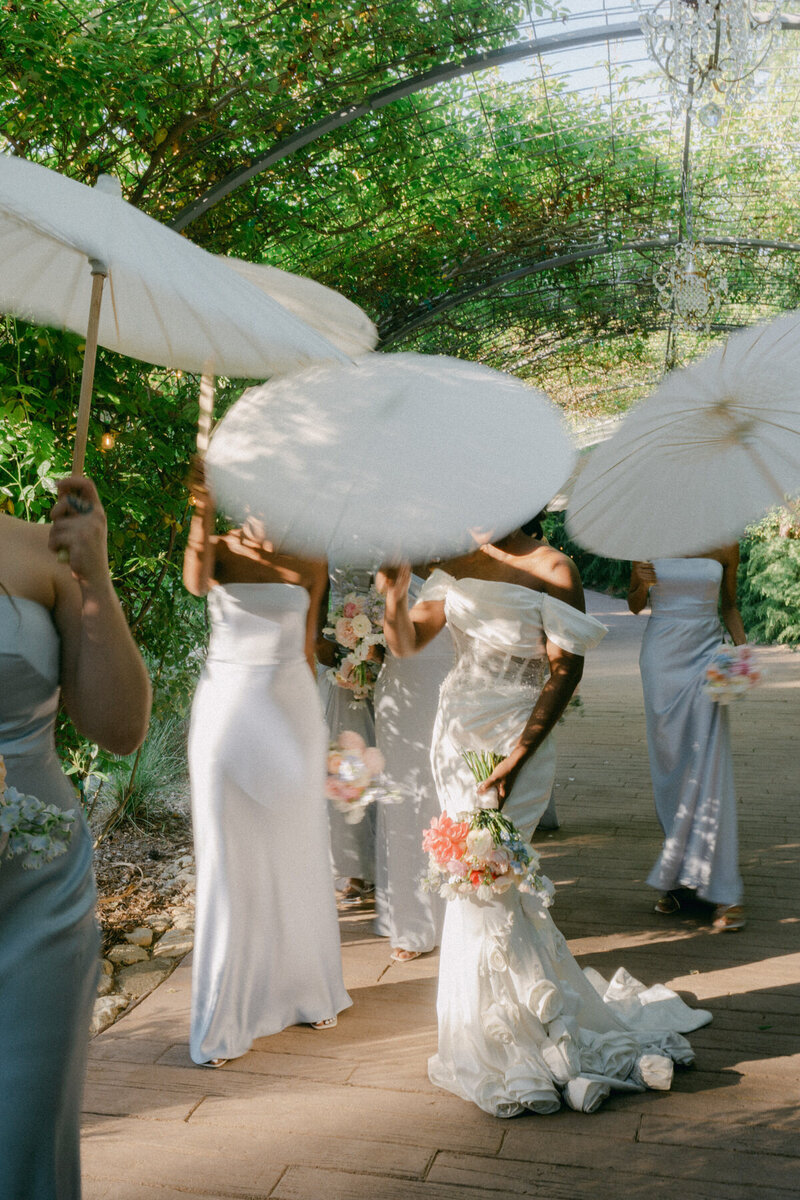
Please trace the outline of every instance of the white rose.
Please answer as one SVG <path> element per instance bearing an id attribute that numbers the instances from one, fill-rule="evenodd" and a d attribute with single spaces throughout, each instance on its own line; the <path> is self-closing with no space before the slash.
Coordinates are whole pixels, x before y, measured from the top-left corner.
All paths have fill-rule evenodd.
<path id="1" fill-rule="evenodd" d="M 467 850 L 470 855 L 480 859 L 487 859 L 494 849 L 494 840 L 490 831 L 485 829 L 474 829 L 469 832 L 466 839 L 467 845 Z"/>

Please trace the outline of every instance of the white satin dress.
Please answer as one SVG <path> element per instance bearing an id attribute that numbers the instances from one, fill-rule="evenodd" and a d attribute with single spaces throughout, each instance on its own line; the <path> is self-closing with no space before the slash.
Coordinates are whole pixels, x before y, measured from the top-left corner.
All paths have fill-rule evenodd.
<path id="1" fill-rule="evenodd" d="M 428 1061 L 430 1080 L 498 1117 L 510 1117 L 523 1112 L 553 1113 L 564 1103 L 580 1111 L 593 1112 L 611 1091 L 670 1087 L 674 1063 L 691 1064 L 694 1052 L 682 1034 L 709 1022 L 710 1012 L 690 1009 L 675 993 L 660 985 L 647 988 L 620 968 L 609 984 L 592 968 L 582 972 L 546 908 L 536 899 L 513 888 L 489 902 L 463 897 L 447 902 L 441 949 L 438 997 L 438 1053 Z M 461 756 L 464 749 L 507 752 L 519 736 L 548 675 L 546 639 L 579 656 L 598 643 L 606 631 L 599 622 L 560 601 L 520 585 L 473 579 L 457 580 L 436 570 L 422 589 L 418 601 L 444 600 L 446 617 L 456 648 L 457 662 L 443 685 L 432 750 L 432 763 L 442 806 L 452 817 L 479 806 L 475 781 Z M 528 835 L 547 803 L 555 767 L 555 746 L 552 734 L 521 770 L 503 811 Z"/>
<path id="2" fill-rule="evenodd" d="M 254 1040 L 294 1024 L 316 1022 L 334 1015 L 351 1004 L 343 983 L 340 942 L 330 864 L 330 844 L 324 791 L 327 737 L 318 693 L 304 653 L 308 593 L 300 586 L 266 582 L 213 587 L 208 598 L 211 626 L 210 648 L 193 704 L 189 749 L 197 881 L 190 1052 L 194 1062 L 244 1055 Z"/>
<path id="3" fill-rule="evenodd" d="M 427 856 L 422 849 L 422 833 L 441 809 L 431 769 L 430 749 L 441 684 L 453 665 L 453 647 L 449 631 L 445 628 L 417 655 L 400 659 L 387 652 L 375 691 L 375 724 L 377 745 L 385 757 L 385 793 L 376 801 L 375 931 L 388 938 L 391 946 L 422 953 L 431 952 L 440 941 L 445 902 L 439 896 L 423 891 L 420 882 L 427 869 Z M 413 575 L 408 597 L 413 601 L 422 586 L 422 580 Z"/>

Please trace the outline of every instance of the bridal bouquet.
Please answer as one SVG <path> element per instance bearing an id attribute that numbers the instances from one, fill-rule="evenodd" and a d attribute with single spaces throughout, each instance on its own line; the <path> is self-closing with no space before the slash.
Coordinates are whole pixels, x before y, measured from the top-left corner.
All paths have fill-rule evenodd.
<path id="1" fill-rule="evenodd" d="M 14 787 L 5 787 L 6 769 L 2 756 L 0 756 L 0 855 L 9 859 L 23 854 L 23 869 L 35 869 L 65 853 L 75 819 L 74 810 L 63 811 L 53 805 L 47 805 L 35 797 L 19 793 Z"/>
<path id="2" fill-rule="evenodd" d="M 714 654 L 706 670 L 703 692 L 717 703 L 727 704 L 745 694 L 749 689 L 760 681 L 761 673 L 755 664 L 754 657 L 749 646 L 745 645 L 736 646 L 723 645 Z"/>
<path id="3" fill-rule="evenodd" d="M 423 834 L 423 848 L 429 855 L 428 873 L 421 879 L 424 890 L 437 893 L 448 900 L 466 896 L 488 901 L 514 886 L 521 892 L 537 895 L 548 908 L 553 901 L 554 889 L 551 881 L 539 873 L 539 857 L 511 822 L 496 810 L 478 809 L 460 814 L 455 821 L 446 814 L 434 819 Z"/>
<path id="4" fill-rule="evenodd" d="M 381 664 L 368 658 L 373 647 L 386 645 L 382 629 L 385 603 L 384 598 L 372 584 L 366 592 L 351 591 L 345 595 L 338 605 L 330 610 L 328 623 L 323 630 L 324 635 L 336 641 L 337 665 L 328 671 L 328 676 L 336 686 L 352 691 L 354 702 L 363 702 L 371 697 Z"/>
<path id="5" fill-rule="evenodd" d="M 362 821 L 367 806 L 377 797 L 377 790 L 369 786 L 384 768 L 384 758 L 380 751 L 373 747 L 368 747 L 362 737 L 354 731 L 345 730 L 340 733 L 337 740 L 330 745 L 327 762 L 326 794 L 337 810 L 343 812 L 347 823 L 354 824 Z"/>

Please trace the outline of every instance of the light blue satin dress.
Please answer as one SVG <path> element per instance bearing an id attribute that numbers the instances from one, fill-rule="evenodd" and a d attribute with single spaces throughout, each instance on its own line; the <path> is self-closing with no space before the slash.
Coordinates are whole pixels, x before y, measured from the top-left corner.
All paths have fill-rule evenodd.
<path id="1" fill-rule="evenodd" d="M 650 762 L 656 812 L 665 836 L 661 853 L 647 881 L 661 892 L 681 886 L 691 888 L 702 898 L 714 904 L 732 905 L 741 902 L 742 886 L 739 872 L 736 810 L 728 711 L 702 693 L 706 668 L 723 635 L 718 615 L 718 600 L 723 568 L 717 560 L 702 558 L 654 559 L 657 582 L 650 590 L 651 613 L 644 635 L 640 656 Z"/>
<path id="2" fill-rule="evenodd" d="M 23 870 L 21 858 L 0 859 L 0 1150 L 0 1196 L 9 1200 L 77 1200 L 80 1194 L 79 1123 L 91 1015 L 96 985 L 99 937 L 94 915 L 95 897 L 90 836 L 81 816 L 73 829 L 67 853 L 35 870 Z M 53 728 L 59 701 L 59 638 L 48 610 L 33 601 L 0 595 L 0 748 L 7 770 L 6 785 L 66 810 L 80 807 L 54 751 Z"/>
<path id="3" fill-rule="evenodd" d="M 344 988 L 325 796 L 327 737 L 319 696 L 304 653 L 308 592 L 299 586 L 273 582 L 213 587 L 209 595 L 211 644 L 193 704 L 189 750 L 197 882 L 190 1049 L 194 1062 L 240 1057 L 255 1040 L 297 1023 L 312 1023 L 332 1017 L 352 1003 Z"/>

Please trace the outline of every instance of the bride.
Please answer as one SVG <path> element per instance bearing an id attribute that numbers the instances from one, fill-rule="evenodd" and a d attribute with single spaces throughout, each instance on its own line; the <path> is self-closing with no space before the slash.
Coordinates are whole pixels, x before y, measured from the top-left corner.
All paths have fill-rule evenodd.
<path id="1" fill-rule="evenodd" d="M 448 902 L 441 951 L 438 999 L 439 1052 L 428 1062 L 431 1081 L 499 1117 L 509 1117 L 527 1110 L 549 1114 L 565 1103 L 581 1111 L 593 1111 L 613 1089 L 669 1088 L 674 1061 L 688 1065 L 694 1057 L 682 1033 L 708 1023 L 710 1013 L 688 1008 L 677 995 L 660 986 L 647 989 L 621 969 L 609 985 L 593 969 L 582 973 L 540 899 L 511 888 L 490 901 L 459 899 Z M 447 624 L 455 644 L 456 662 L 442 687 L 430 756 L 441 806 L 451 816 L 482 806 L 500 808 L 528 838 L 548 804 L 555 770 L 554 728 L 582 675 L 584 653 L 604 637 L 605 628 L 586 614 L 579 574 L 571 559 L 521 529 L 433 571 L 409 612 L 407 566 L 383 570 L 380 583 L 387 596 L 385 630 L 390 651 L 400 657 L 416 653 Z M 464 750 L 495 752 L 505 757 L 479 788 L 464 759 Z"/>

